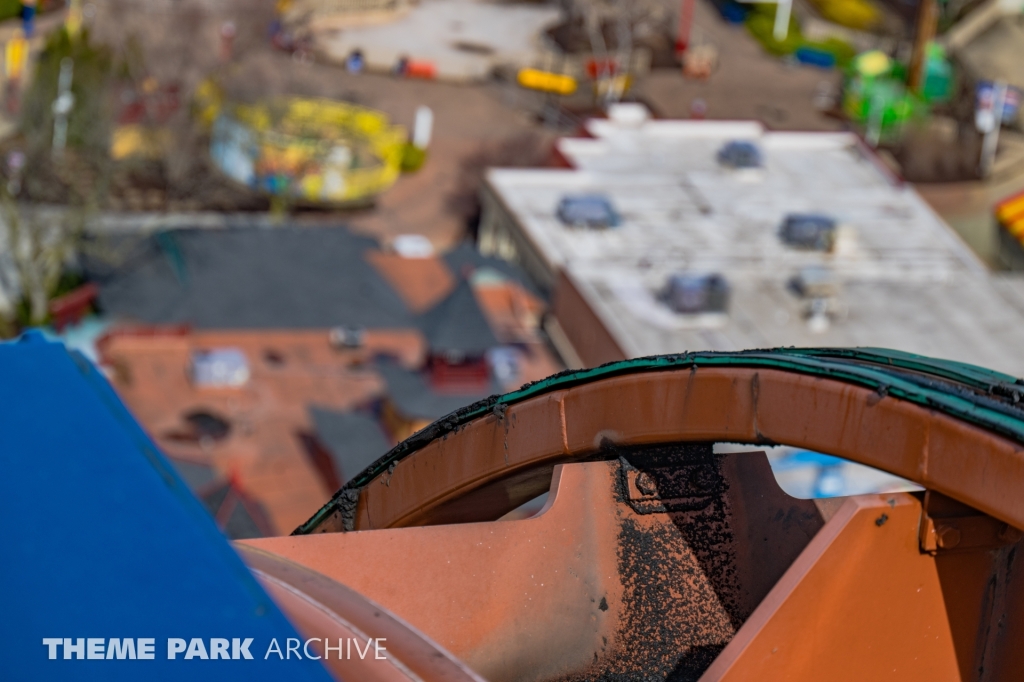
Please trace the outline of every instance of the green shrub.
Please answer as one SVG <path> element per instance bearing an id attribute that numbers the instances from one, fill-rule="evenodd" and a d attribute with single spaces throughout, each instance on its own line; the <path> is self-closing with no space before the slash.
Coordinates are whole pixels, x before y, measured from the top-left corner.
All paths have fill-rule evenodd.
<path id="1" fill-rule="evenodd" d="M 427 155 L 427 151 L 414 146 L 412 143 L 405 143 L 403 150 L 403 155 L 400 169 L 404 172 L 413 172 L 420 169 L 425 162 Z"/>
<path id="2" fill-rule="evenodd" d="M 802 34 L 799 23 L 792 14 L 790 18 L 788 36 L 782 41 L 777 41 L 774 36 L 774 27 L 777 8 L 776 4 L 756 4 L 746 20 L 746 28 L 768 53 L 777 56 L 793 55 L 801 46 L 829 53 L 835 58 L 837 67 L 844 68 L 855 58 L 856 52 L 852 45 L 839 38 L 828 38 L 822 41 L 807 41 Z"/>
<path id="3" fill-rule="evenodd" d="M 20 0 L 0 0 L 0 21 L 19 17 L 21 12 L 21 5 Z"/>

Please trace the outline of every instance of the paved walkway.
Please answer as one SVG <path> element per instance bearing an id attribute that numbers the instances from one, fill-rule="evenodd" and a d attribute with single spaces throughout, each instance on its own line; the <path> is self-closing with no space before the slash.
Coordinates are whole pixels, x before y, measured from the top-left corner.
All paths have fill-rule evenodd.
<path id="1" fill-rule="evenodd" d="M 402 55 L 414 60 L 433 62 L 439 78 L 457 81 L 485 80 L 497 65 L 530 66 L 535 59 L 540 32 L 560 19 L 560 11 L 556 6 L 543 4 L 518 4 L 485 2 L 480 0 L 423 0 L 408 13 L 395 21 L 383 24 L 347 28 L 320 34 L 317 47 L 330 59 L 342 63 L 354 49 L 361 50 L 370 69 L 388 72 Z"/>
<path id="2" fill-rule="evenodd" d="M 928 184 L 917 185 L 916 189 L 925 199 L 978 255 L 992 268 L 999 268 L 998 255 L 997 227 L 993 212 L 995 204 L 1011 195 L 1024 190 L 1024 167 L 1015 172 L 983 182 Z"/>
<path id="3" fill-rule="evenodd" d="M 650 104 L 660 116 L 667 118 L 689 118 L 693 101 L 699 98 L 705 101 L 708 119 L 758 119 L 773 129 L 808 130 L 836 130 L 842 127 L 840 122 L 822 115 L 815 109 L 813 102 L 816 90 L 824 84 L 835 89 L 842 78 L 838 71 L 785 62 L 767 54 L 743 26 L 726 23 L 709 1 L 695 2 L 694 23 L 690 44 L 710 44 L 718 50 L 718 69 L 705 81 L 683 78 L 679 71 L 666 69 L 656 71 L 641 80 L 634 94 Z"/>

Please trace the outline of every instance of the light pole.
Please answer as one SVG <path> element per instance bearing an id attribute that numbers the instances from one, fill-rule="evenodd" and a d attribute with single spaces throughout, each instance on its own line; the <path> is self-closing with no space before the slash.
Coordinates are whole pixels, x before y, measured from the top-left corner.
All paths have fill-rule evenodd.
<path id="1" fill-rule="evenodd" d="M 785 40 L 788 36 L 788 32 L 792 6 L 792 0 L 769 0 L 769 2 L 774 2 L 777 6 L 773 31 L 773 36 L 776 41 L 781 42 Z M 752 4 L 756 2 L 762 2 L 765 0 L 737 0 L 740 2 Z"/>
<path id="2" fill-rule="evenodd" d="M 60 158 L 66 145 L 67 139 L 68 117 L 74 105 L 74 96 L 71 90 L 74 62 L 69 56 L 61 59 L 58 83 L 58 95 L 51 106 L 55 117 L 52 147 L 54 156 Z"/>

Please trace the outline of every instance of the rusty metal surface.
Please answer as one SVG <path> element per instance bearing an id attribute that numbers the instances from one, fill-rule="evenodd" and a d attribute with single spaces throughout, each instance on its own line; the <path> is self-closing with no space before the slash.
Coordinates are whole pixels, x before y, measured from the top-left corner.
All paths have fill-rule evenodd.
<path id="1" fill-rule="evenodd" d="M 778 489 L 763 453 L 713 455 L 709 445 L 672 445 L 617 449 L 613 461 L 564 465 L 557 468 L 550 503 L 541 515 L 526 520 L 249 540 L 244 545 L 288 558 L 346 585 L 406 619 L 490 680 L 697 679 L 824 522 L 814 502 L 790 498 Z M 647 479 L 644 508 L 638 510 L 627 480 L 639 473 Z"/>
<path id="2" fill-rule="evenodd" d="M 620 449 L 617 500 L 619 504 L 618 570 L 623 582 L 623 603 L 612 657 L 585 671 L 578 679 L 697 680 L 824 522 L 814 502 L 789 498 L 776 485 L 766 459 L 760 452 L 714 456 L 709 444 L 674 444 Z"/>

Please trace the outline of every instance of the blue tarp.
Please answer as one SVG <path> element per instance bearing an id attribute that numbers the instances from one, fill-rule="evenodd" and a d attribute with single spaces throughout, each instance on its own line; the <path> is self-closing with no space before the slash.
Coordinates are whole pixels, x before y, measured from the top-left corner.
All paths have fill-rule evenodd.
<path id="1" fill-rule="evenodd" d="M 330 680 L 317 661 L 264 659 L 274 637 L 284 650 L 286 638 L 300 637 L 252 576 L 212 520 L 94 367 L 83 357 L 32 332 L 16 342 L 0 344 L 0 610 L 0 680 L 74 680 L 246 679 Z M 223 650 L 239 657 L 234 660 L 203 660 L 193 639 L 203 639 L 203 653 L 210 657 L 213 637 L 232 643 Z M 168 639 L 181 638 L 194 649 L 188 661 L 187 650 L 168 660 Z M 118 660 L 117 653 L 127 656 L 125 641 L 112 648 L 110 638 L 131 639 L 136 659 Z M 141 661 L 137 654 L 150 639 L 154 658 Z M 80 660 L 75 650 L 80 637 L 84 652 Z M 252 660 L 242 653 L 246 638 Z M 44 644 L 44 637 L 60 642 L 53 646 Z M 64 638 L 71 644 L 65 660 Z"/>

